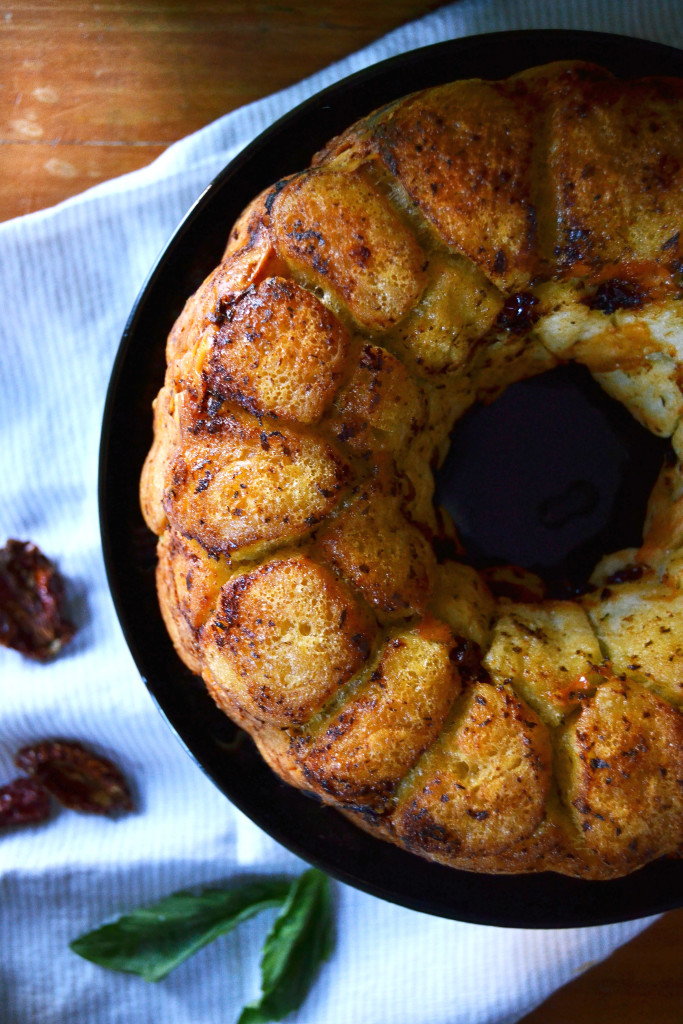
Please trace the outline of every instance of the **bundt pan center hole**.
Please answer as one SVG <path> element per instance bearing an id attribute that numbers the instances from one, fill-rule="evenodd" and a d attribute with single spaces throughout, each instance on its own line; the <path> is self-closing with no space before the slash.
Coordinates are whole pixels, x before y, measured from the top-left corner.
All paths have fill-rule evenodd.
<path id="1" fill-rule="evenodd" d="M 512 385 L 491 405 L 477 405 L 453 427 L 449 452 L 436 477 L 436 500 L 451 514 L 467 553 L 467 560 L 480 567 L 504 563 L 516 564 L 537 573 L 557 595 L 582 589 L 599 559 L 607 552 L 640 545 L 648 499 L 663 463 L 671 451 L 670 441 L 653 435 L 601 389 L 584 367 L 573 363 Z"/>

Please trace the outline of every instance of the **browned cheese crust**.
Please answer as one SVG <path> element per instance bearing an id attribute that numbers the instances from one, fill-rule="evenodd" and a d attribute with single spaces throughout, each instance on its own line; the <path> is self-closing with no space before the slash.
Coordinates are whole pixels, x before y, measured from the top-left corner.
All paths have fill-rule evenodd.
<path id="1" fill-rule="evenodd" d="M 159 538 L 158 592 L 164 619 L 180 657 L 205 683 L 219 706 L 251 734 L 269 765 L 291 784 L 315 793 L 373 834 L 445 864 L 469 870 L 508 873 L 551 870 L 594 880 L 619 876 L 683 848 L 683 477 L 680 462 L 665 467 L 651 499 L 641 548 L 607 555 L 594 572 L 592 592 L 574 601 L 545 600 L 542 581 L 517 566 L 477 572 L 460 556 L 454 529 L 434 504 L 434 472 L 444 457 L 452 424 L 476 401 L 491 402 L 510 384 L 570 360 L 582 363 L 640 422 L 683 454 L 683 82 L 669 78 L 624 82 L 593 65 L 559 62 L 499 82 L 463 81 L 417 93 L 373 113 L 330 142 L 311 167 L 268 188 L 245 210 L 230 234 L 223 261 L 188 301 L 168 340 L 166 378 L 155 404 L 155 438 L 140 484 L 145 519 Z"/>

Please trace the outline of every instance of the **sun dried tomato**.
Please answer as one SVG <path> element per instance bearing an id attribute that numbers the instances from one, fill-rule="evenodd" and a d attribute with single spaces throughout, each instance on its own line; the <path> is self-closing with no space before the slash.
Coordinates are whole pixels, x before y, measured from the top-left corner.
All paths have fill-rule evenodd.
<path id="1" fill-rule="evenodd" d="M 0 825 L 5 826 L 20 824 L 29 824 L 42 822 L 48 818 L 50 813 L 50 801 L 48 793 L 35 779 L 18 778 L 0 788 Z"/>
<path id="2" fill-rule="evenodd" d="M 584 304 L 594 310 L 599 310 L 608 314 L 612 313 L 621 308 L 640 308 L 648 298 L 646 291 L 637 282 L 615 278 L 603 282 L 597 289 L 595 294 L 583 300 Z"/>
<path id="3" fill-rule="evenodd" d="M 639 580 L 646 572 L 648 567 L 641 563 L 631 563 L 609 575 L 605 581 L 606 585 L 614 585 Z"/>
<path id="4" fill-rule="evenodd" d="M 540 314 L 536 308 L 540 300 L 530 292 L 519 292 L 508 296 L 499 314 L 495 324 L 496 330 L 506 330 L 514 334 L 522 334 L 527 332 L 539 318 Z"/>
<path id="5" fill-rule="evenodd" d="M 134 809 L 128 784 L 118 767 L 111 761 L 94 753 L 79 743 L 62 740 L 50 740 L 22 748 L 15 757 L 15 763 L 18 768 L 25 771 L 62 804 L 68 808 L 88 813 L 113 815 Z"/>
<path id="6" fill-rule="evenodd" d="M 450 659 L 457 667 L 463 685 L 471 685 L 478 682 L 490 682 L 490 675 L 482 663 L 482 650 L 476 642 L 456 635 L 454 646 L 450 654 Z"/>
<path id="7" fill-rule="evenodd" d="M 43 661 L 56 655 L 75 633 L 75 627 L 65 616 L 65 604 L 64 583 L 52 562 L 47 559 L 33 543 L 10 539 L 0 551 L 0 644 L 13 648 L 30 657 Z"/>

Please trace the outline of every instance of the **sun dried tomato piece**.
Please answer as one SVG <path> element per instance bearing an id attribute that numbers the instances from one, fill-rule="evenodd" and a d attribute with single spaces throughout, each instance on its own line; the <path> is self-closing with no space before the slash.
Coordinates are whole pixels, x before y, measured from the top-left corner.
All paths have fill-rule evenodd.
<path id="1" fill-rule="evenodd" d="M 25 778 L 18 778 L 0 788 L 0 826 L 38 823 L 48 819 L 50 812 L 50 800 L 48 794 L 37 780 Z"/>
<path id="2" fill-rule="evenodd" d="M 30 657 L 43 661 L 56 655 L 75 633 L 75 627 L 65 616 L 64 583 L 53 563 L 48 560 L 33 543 L 10 539 L 0 551 L 0 644 L 13 648 Z"/>
<path id="3" fill-rule="evenodd" d="M 454 646 L 450 654 L 450 659 L 457 667 L 463 685 L 471 685 L 478 682 L 490 682 L 490 675 L 482 663 L 482 650 L 477 642 L 456 635 Z"/>
<path id="4" fill-rule="evenodd" d="M 15 763 L 18 768 L 25 771 L 62 804 L 68 808 L 88 813 L 113 815 L 134 809 L 128 784 L 118 767 L 111 761 L 94 753 L 79 743 L 62 740 L 50 740 L 22 748 L 15 757 Z"/>
<path id="5" fill-rule="evenodd" d="M 641 563 L 630 563 L 608 576 L 604 583 L 608 585 L 614 585 L 639 580 L 647 571 L 647 566 Z"/>
<path id="6" fill-rule="evenodd" d="M 648 298 L 646 291 L 637 282 L 615 278 L 603 282 L 597 289 L 594 295 L 582 301 L 592 310 L 599 310 L 607 314 L 612 313 L 621 308 L 640 308 Z"/>
<path id="7" fill-rule="evenodd" d="M 520 292 L 508 296 L 499 314 L 495 325 L 496 329 L 509 331 L 514 334 L 522 334 L 529 330 L 538 319 L 540 314 L 536 308 L 540 299 L 529 292 Z"/>

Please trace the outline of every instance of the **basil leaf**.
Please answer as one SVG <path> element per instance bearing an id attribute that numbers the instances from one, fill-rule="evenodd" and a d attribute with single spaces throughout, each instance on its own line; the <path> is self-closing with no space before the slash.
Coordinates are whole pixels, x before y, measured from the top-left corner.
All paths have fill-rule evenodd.
<path id="1" fill-rule="evenodd" d="M 137 974 L 149 981 L 158 981 L 189 957 L 222 934 L 226 934 L 242 922 L 264 910 L 285 904 L 291 892 L 291 883 L 276 878 L 230 890 L 208 888 L 198 892 L 186 891 L 177 892 L 146 908 L 140 908 L 114 922 L 87 933 L 72 942 L 69 947 L 81 957 L 113 970 Z"/>
<path id="2" fill-rule="evenodd" d="M 269 1021 L 279 1020 L 300 1006 L 307 994 L 320 964 L 329 957 L 332 949 L 332 914 L 329 879 L 317 869 L 309 869 L 292 884 L 289 897 L 265 942 L 261 963 L 262 993 L 260 999 L 243 1008 L 238 1024 L 264 1024 Z"/>

